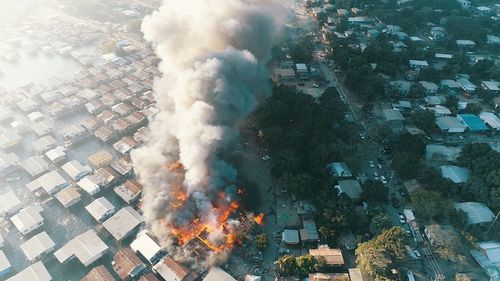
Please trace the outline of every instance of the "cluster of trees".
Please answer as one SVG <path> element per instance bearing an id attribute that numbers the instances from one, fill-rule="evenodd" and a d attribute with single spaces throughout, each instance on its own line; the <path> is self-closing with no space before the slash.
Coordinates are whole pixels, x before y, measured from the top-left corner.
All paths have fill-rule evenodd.
<path id="1" fill-rule="evenodd" d="M 406 237 L 404 231 L 398 227 L 393 227 L 388 229 L 387 229 L 373 239 L 359 244 L 355 252 L 356 254 L 356 262 L 362 271 L 376 278 L 376 280 L 394 280 L 396 276 L 395 277 L 392 269 L 399 269 L 402 264 L 407 260 L 407 253 L 405 248 L 406 242 Z"/>
<path id="2" fill-rule="evenodd" d="M 344 228 L 348 228 L 352 218 L 354 205 L 347 196 L 337 196 L 334 186 L 333 180 L 327 165 L 334 161 L 345 161 L 350 165 L 355 166 L 361 161 L 355 157 L 356 146 L 359 141 L 357 125 L 346 121 L 344 117 L 346 110 L 345 104 L 341 100 L 335 88 L 328 88 L 318 100 L 293 88 L 281 85 L 274 87 L 272 96 L 262 103 L 250 118 L 250 123 L 255 131 L 259 131 L 263 145 L 272 153 L 271 172 L 278 180 L 281 187 L 300 198 L 308 199 L 316 205 L 318 212 L 317 222 L 323 243 L 335 244 L 338 236 L 338 231 Z"/>
<path id="3" fill-rule="evenodd" d="M 492 149 L 488 144 L 482 143 L 469 143 L 464 146 L 458 158 L 459 165 L 469 168 L 473 174 L 465 191 L 469 196 L 472 199 L 488 203 L 490 207 L 496 211 L 500 211 L 500 153 Z"/>
<path id="4" fill-rule="evenodd" d="M 262 250 L 263 250 L 267 247 L 268 243 L 268 239 L 266 234 L 264 233 L 262 233 L 255 236 L 255 241 L 257 249 Z"/>
<path id="5" fill-rule="evenodd" d="M 422 159 L 425 153 L 426 146 L 421 136 L 412 135 L 408 133 L 402 135 L 397 139 L 391 142 L 393 148 L 392 151 L 392 160 L 391 165 L 397 176 L 403 179 L 409 179 L 416 178 L 419 174 L 422 168 Z"/>
<path id="6" fill-rule="evenodd" d="M 317 258 L 311 255 L 297 256 L 283 255 L 275 262 L 277 269 L 281 276 L 297 276 L 301 278 L 307 277 L 310 272 L 320 272 L 327 266 L 326 261 L 323 257 Z"/>

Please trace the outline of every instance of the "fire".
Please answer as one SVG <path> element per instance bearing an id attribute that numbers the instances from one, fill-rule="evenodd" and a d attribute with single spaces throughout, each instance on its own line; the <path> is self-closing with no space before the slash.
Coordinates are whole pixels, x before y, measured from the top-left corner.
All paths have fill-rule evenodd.
<path id="1" fill-rule="evenodd" d="M 264 213 L 262 213 L 258 214 L 258 215 L 254 217 L 254 220 L 257 224 L 262 225 L 264 224 L 264 220 L 265 216 Z"/>

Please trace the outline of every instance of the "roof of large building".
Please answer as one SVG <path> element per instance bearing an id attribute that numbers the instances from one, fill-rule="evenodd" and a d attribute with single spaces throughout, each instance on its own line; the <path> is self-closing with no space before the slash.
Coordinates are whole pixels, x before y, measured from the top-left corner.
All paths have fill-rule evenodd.
<path id="1" fill-rule="evenodd" d="M 23 167 L 26 171 L 29 174 L 33 177 L 35 177 L 44 173 L 48 171 L 50 167 L 50 165 L 43 157 L 38 155 L 34 155 L 27 159 L 22 162 Z"/>
<path id="2" fill-rule="evenodd" d="M 102 223 L 104 227 L 115 239 L 120 240 L 126 237 L 137 227 L 144 222 L 144 218 L 135 210 L 132 207 L 128 206 L 121 209 L 110 218 Z"/>
<path id="3" fill-rule="evenodd" d="M 109 271 L 102 265 L 95 267 L 80 281 L 115 281 L 115 280 Z"/>
<path id="4" fill-rule="evenodd" d="M 326 245 L 321 245 L 316 249 L 309 249 L 309 254 L 310 254 L 315 257 L 324 257 L 328 265 L 343 265 L 344 263 L 342 252 L 340 249 L 332 249 L 330 248 Z"/>
<path id="5" fill-rule="evenodd" d="M 41 188 L 49 194 L 52 194 L 58 190 L 70 184 L 60 175 L 58 171 L 54 170 L 47 173 L 43 175 L 31 182 L 25 185 L 32 192 L 34 192 Z"/>
<path id="6" fill-rule="evenodd" d="M 137 234 L 137 237 L 130 245 L 133 250 L 140 253 L 141 255 L 149 261 L 152 261 L 156 255 L 160 252 L 161 248 L 148 234 L 149 233 L 145 230 Z"/>
<path id="7" fill-rule="evenodd" d="M 334 162 L 328 165 L 332 174 L 336 177 L 352 177 L 352 173 L 351 171 L 345 162 Z"/>
<path id="8" fill-rule="evenodd" d="M 489 241 L 487 242 L 482 242 L 478 244 L 479 248 L 485 253 L 491 263 L 500 266 L 500 242 L 493 241 Z"/>
<path id="9" fill-rule="evenodd" d="M 477 202 L 464 202 L 462 203 L 457 203 L 456 208 L 466 213 L 467 217 L 467 223 L 472 224 L 487 223 L 492 221 L 495 217 L 494 213 L 483 203 Z"/>
<path id="10" fill-rule="evenodd" d="M 27 234 L 43 224 L 44 220 L 40 213 L 43 209 L 41 205 L 33 205 L 22 209 L 19 213 L 15 215 L 10 218 L 15 227 L 23 234 Z"/>
<path id="11" fill-rule="evenodd" d="M 337 182 L 340 190 L 340 192 L 344 193 L 350 198 L 355 199 L 359 199 L 363 190 L 358 180 L 341 180 Z"/>
<path id="12" fill-rule="evenodd" d="M 6 280 L 7 281 L 25 281 L 29 280 L 44 281 L 51 281 L 52 279 L 51 275 L 49 273 L 42 262 L 40 261 L 39 261 L 24 269 L 23 270 L 12 277 Z"/>
<path id="13" fill-rule="evenodd" d="M 72 186 L 67 188 L 66 188 L 57 193 L 55 197 L 56 197 L 59 202 L 65 207 L 68 208 L 73 205 L 80 201 L 81 197 L 79 190 Z"/>
<path id="14" fill-rule="evenodd" d="M 11 188 L 7 188 L 7 192 L 0 194 L 0 215 L 12 213 L 16 211 L 21 207 L 22 203 L 14 192 Z"/>
<path id="15" fill-rule="evenodd" d="M 479 118 L 480 118 L 493 129 L 498 130 L 500 130 L 500 118 L 492 112 L 483 112 L 479 114 Z"/>
<path id="16" fill-rule="evenodd" d="M 163 258 L 159 263 L 154 266 L 154 270 L 161 276 L 166 280 L 192 281 L 193 281 L 197 278 L 196 274 L 183 266 L 170 257 L 166 256 L 168 257 Z M 220 279 L 217 281 L 221 281 Z"/>
<path id="17" fill-rule="evenodd" d="M 458 114 L 457 117 L 458 118 L 468 127 L 470 131 L 484 131 L 488 130 L 488 128 L 483 121 L 483 120 L 476 115 L 472 114 Z"/>
<path id="18" fill-rule="evenodd" d="M 95 167 L 98 168 L 108 165 L 112 162 L 113 158 L 112 154 L 105 150 L 102 150 L 95 153 L 88 157 L 89 162 Z"/>
<path id="19" fill-rule="evenodd" d="M 453 132 L 455 131 L 459 131 L 463 132 L 466 128 L 466 126 L 462 123 L 455 117 L 448 116 L 444 116 L 442 117 L 437 117 L 436 119 L 436 123 L 438 127 L 442 130 Z"/>
<path id="20" fill-rule="evenodd" d="M 72 179 L 77 180 L 86 175 L 92 172 L 92 170 L 90 167 L 82 165 L 79 161 L 75 160 L 73 160 L 68 162 L 61 167 Z"/>
<path id="21" fill-rule="evenodd" d="M 451 180 L 455 183 L 460 183 L 467 182 L 469 178 L 469 170 L 465 168 L 457 166 L 451 165 L 447 166 L 440 166 L 442 176 Z"/>
<path id="22" fill-rule="evenodd" d="M 48 253 L 54 249 L 55 245 L 54 241 L 51 239 L 45 231 L 39 233 L 20 245 L 21 250 L 23 251 L 28 260 L 32 261 L 36 259 L 42 255 Z"/>
<path id="23" fill-rule="evenodd" d="M 204 281 L 236 281 L 236 279 L 231 276 L 226 272 L 220 268 L 218 267 L 212 267 L 207 275 L 203 280 Z"/>
<path id="24" fill-rule="evenodd" d="M 99 197 L 92 202 L 84 208 L 91 214 L 91 216 L 95 219 L 100 222 L 115 211 L 115 207 L 104 197 Z"/>
<path id="25" fill-rule="evenodd" d="M 75 257 L 84 265 L 87 266 L 99 258 L 108 250 L 108 246 L 101 240 L 93 230 L 89 230 L 77 236 L 71 240 L 65 245 L 59 249 L 54 253 L 59 262 L 63 263 Z"/>

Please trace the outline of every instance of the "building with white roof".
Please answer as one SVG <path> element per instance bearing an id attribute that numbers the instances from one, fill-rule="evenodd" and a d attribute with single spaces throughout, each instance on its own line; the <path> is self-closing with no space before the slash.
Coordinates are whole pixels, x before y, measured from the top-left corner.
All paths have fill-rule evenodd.
<path id="1" fill-rule="evenodd" d="M 54 194 L 61 189 L 69 185 L 69 183 L 56 171 L 52 171 L 45 174 L 31 182 L 25 185 L 32 192 L 36 192 L 40 189 L 42 189 L 47 193 L 51 195 Z"/>
<path id="2" fill-rule="evenodd" d="M 29 261 L 32 262 L 40 258 L 45 255 L 49 254 L 54 251 L 55 247 L 55 243 L 54 242 L 45 231 L 34 236 L 19 246 Z"/>
<path id="3" fill-rule="evenodd" d="M 13 214 L 20 210 L 22 205 L 22 203 L 12 189 L 8 187 L 7 192 L 0 194 L 0 216 L 9 215 Z"/>
<path id="4" fill-rule="evenodd" d="M 456 40 L 456 43 L 458 47 L 463 48 L 474 48 L 476 44 L 474 41 L 470 40 Z"/>
<path id="5" fill-rule="evenodd" d="M 89 166 L 83 165 L 78 161 L 77 160 L 73 160 L 68 162 L 61 167 L 72 179 L 77 180 L 78 180 L 92 172 L 92 170 Z"/>
<path id="6" fill-rule="evenodd" d="M 297 245 L 300 243 L 299 232 L 298 230 L 285 229 L 282 233 L 282 242 L 284 242 L 286 244 L 293 245 Z"/>
<path id="7" fill-rule="evenodd" d="M 1 234 L 0 235 L 0 250 L 4 245 L 4 240 Z"/>
<path id="8" fill-rule="evenodd" d="M 450 165 L 448 166 L 440 166 L 441 173 L 444 178 L 447 178 L 451 180 L 455 183 L 464 183 L 468 181 L 469 177 L 469 171 L 468 169 L 457 166 Z"/>
<path id="9" fill-rule="evenodd" d="M 427 61 L 423 60 L 409 60 L 409 64 L 410 68 L 415 69 L 423 69 L 428 67 L 429 65 Z"/>
<path id="10" fill-rule="evenodd" d="M 212 267 L 207 275 L 203 280 L 204 281 L 235 281 L 237 280 L 220 268 L 218 267 Z"/>
<path id="11" fill-rule="evenodd" d="M 48 135 L 46 135 L 32 142 L 32 146 L 35 151 L 39 153 L 43 153 L 57 146 L 57 142 L 52 136 Z"/>
<path id="12" fill-rule="evenodd" d="M 29 114 L 28 115 L 28 119 L 29 117 L 30 121 L 35 122 L 41 121 L 41 120 L 45 119 L 45 117 L 41 112 L 37 111 L 33 112 Z"/>
<path id="13" fill-rule="evenodd" d="M 68 208 L 79 202 L 81 199 L 81 195 L 77 188 L 73 187 L 75 186 L 70 186 L 58 192 L 55 197 L 65 208 Z"/>
<path id="14" fill-rule="evenodd" d="M 13 130 L 5 130 L 4 132 L 0 133 L 0 149 L 7 149 L 15 146 L 20 143 L 21 139 L 22 141 L 21 135 L 20 137 L 18 133 Z"/>
<path id="15" fill-rule="evenodd" d="M 42 206 L 37 204 L 22 209 L 18 214 L 11 217 L 10 219 L 14 225 L 21 233 L 21 234 L 26 235 L 39 228 L 44 224 L 44 219 L 40 214 L 43 210 Z"/>
<path id="16" fill-rule="evenodd" d="M 25 281 L 29 280 L 44 281 L 51 281 L 53 280 L 51 276 L 41 261 L 38 262 L 29 266 L 14 276 L 6 280 L 7 281 Z"/>
<path id="17" fill-rule="evenodd" d="M 36 155 L 27 159 L 22 162 L 23 167 L 27 173 L 31 175 L 32 177 L 36 177 L 46 172 L 50 169 L 50 165 L 42 156 Z"/>
<path id="18" fill-rule="evenodd" d="M 496 81 L 481 81 L 481 86 L 486 90 L 494 92 L 499 92 L 500 90 L 500 82 Z"/>
<path id="19" fill-rule="evenodd" d="M 492 222 L 495 217 L 494 213 L 488 208 L 485 204 L 477 202 L 465 202 L 461 203 L 456 203 L 455 208 L 463 212 L 467 215 L 467 225 L 488 223 Z"/>
<path id="20" fill-rule="evenodd" d="M 130 247 L 136 252 L 140 254 L 147 260 L 152 264 L 153 264 L 155 260 L 160 254 L 161 248 L 148 234 L 148 230 L 144 230 L 138 233 L 136 239 L 131 243 Z"/>
<path id="21" fill-rule="evenodd" d="M 101 222 L 103 221 L 110 216 L 115 212 L 115 207 L 104 197 L 99 197 L 91 203 L 84 208 L 89 212 L 89 213 L 96 221 Z"/>
<path id="22" fill-rule="evenodd" d="M 484 271 L 490 278 L 490 279 L 495 281 L 500 280 L 500 243 L 495 241 L 488 241 L 486 242 L 482 242 L 478 243 L 478 250 L 474 249 L 470 251 L 470 253 L 478 263 Z"/>
<path id="23" fill-rule="evenodd" d="M 438 92 L 439 88 L 439 86 L 433 82 L 425 81 L 420 81 L 419 83 L 424 89 L 426 94 L 434 94 Z"/>
<path id="24" fill-rule="evenodd" d="M 11 269 L 12 268 L 10 263 L 6 256 L 2 250 L 0 250 L 0 278 L 2 278 L 8 274 L 10 273 Z"/>
<path id="25" fill-rule="evenodd" d="M 308 70 L 306 64 L 302 63 L 298 63 L 297 65 L 296 63 L 297 76 L 301 78 L 307 78 L 308 76 Z"/>
<path id="26" fill-rule="evenodd" d="M 100 183 L 95 175 L 90 175 L 80 179 L 77 183 L 77 185 L 84 190 L 90 195 L 94 195 L 100 191 Z"/>
<path id="27" fill-rule="evenodd" d="M 7 153 L 0 152 L 0 176 L 2 175 L 6 175 L 12 172 L 18 168 L 20 164 L 20 163 L 19 159 L 15 153 L 11 153 L 5 154 Z"/>
<path id="28" fill-rule="evenodd" d="M 77 258 L 84 266 L 88 266 L 97 260 L 105 254 L 108 249 L 108 247 L 99 237 L 93 230 L 88 230 L 88 231 L 77 236 L 62 247 L 54 253 L 55 257 L 57 258 L 60 263 L 64 263 L 75 258 Z"/>
<path id="29" fill-rule="evenodd" d="M 466 78 L 460 78 L 456 80 L 456 81 L 464 91 L 469 92 L 474 92 L 477 88 L 473 83 Z"/>
<path id="30" fill-rule="evenodd" d="M 119 241 L 127 237 L 138 227 L 144 222 L 144 218 L 135 210 L 132 207 L 128 206 L 120 210 L 110 218 L 102 223 L 104 227 L 115 239 Z"/>
<path id="31" fill-rule="evenodd" d="M 152 269 L 165 280 L 186 281 L 193 281 L 197 279 L 196 273 L 188 269 L 170 257 L 165 257 L 158 263 Z M 222 279 L 217 279 L 218 281 L 222 281 Z"/>
<path id="32" fill-rule="evenodd" d="M 65 148 L 61 146 L 58 146 L 46 152 L 45 155 L 51 162 L 55 164 L 59 164 L 67 160 L 66 151 L 66 149 Z"/>
<path id="33" fill-rule="evenodd" d="M 455 117 L 449 116 L 445 116 L 441 117 L 437 117 L 435 122 L 438 127 L 444 132 L 449 133 L 462 133 L 466 130 L 467 126 L 466 126 Z"/>
<path id="34" fill-rule="evenodd" d="M 494 113 L 490 112 L 483 112 L 479 114 L 479 118 L 483 120 L 488 126 L 494 130 L 500 130 L 500 118 L 495 115 Z"/>

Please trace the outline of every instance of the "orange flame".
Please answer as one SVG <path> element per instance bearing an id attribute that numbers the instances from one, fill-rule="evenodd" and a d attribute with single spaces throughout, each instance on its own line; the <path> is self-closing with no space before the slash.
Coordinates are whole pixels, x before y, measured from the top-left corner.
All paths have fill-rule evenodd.
<path id="1" fill-rule="evenodd" d="M 264 213 L 262 213 L 258 214 L 258 215 L 254 217 L 254 220 L 257 224 L 262 225 L 264 224 L 264 220 L 265 216 Z"/>

